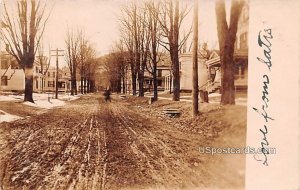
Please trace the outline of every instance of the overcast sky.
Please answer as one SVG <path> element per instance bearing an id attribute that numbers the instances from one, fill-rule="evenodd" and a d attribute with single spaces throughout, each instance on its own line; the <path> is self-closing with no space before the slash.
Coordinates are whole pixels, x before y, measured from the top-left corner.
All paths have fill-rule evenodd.
<path id="1" fill-rule="evenodd" d="M 118 22 L 118 18 L 120 18 L 120 8 L 131 0 L 49 0 L 49 7 L 53 7 L 53 9 L 47 25 L 43 40 L 45 48 L 49 43 L 53 49 L 56 48 L 65 49 L 64 40 L 66 34 L 67 28 L 82 28 L 85 32 L 88 39 L 96 47 L 98 56 L 108 53 L 114 42 L 118 39 L 119 33 Z M 199 42 L 208 42 L 208 46 L 211 48 L 217 48 L 217 34 L 214 4 L 214 0 L 199 0 Z M 192 9 L 184 22 L 183 28 L 188 29 L 192 23 L 193 13 L 193 9 Z M 180 4 L 186 3 L 192 8 L 193 4 L 193 0 L 180 0 Z"/>
<path id="2" fill-rule="evenodd" d="M 94 43 L 98 50 L 99 54 L 107 53 L 111 48 L 113 42 L 117 40 L 119 35 L 118 26 L 118 19 L 120 16 L 120 8 L 128 1 L 120 0 L 56 0 L 45 34 L 45 43 L 50 43 L 52 47 L 64 48 L 64 38 L 66 33 L 67 27 L 83 28 L 85 30 L 87 38 Z M 216 46 L 217 39 L 216 22 L 214 8 L 214 0 L 201 0 L 199 3 L 199 40 L 208 42 L 210 47 Z M 193 10 L 185 20 L 184 26 L 187 30 L 192 23 Z M 188 3 L 191 8 L 193 5 L 193 0 L 184 0 L 179 3 Z"/>

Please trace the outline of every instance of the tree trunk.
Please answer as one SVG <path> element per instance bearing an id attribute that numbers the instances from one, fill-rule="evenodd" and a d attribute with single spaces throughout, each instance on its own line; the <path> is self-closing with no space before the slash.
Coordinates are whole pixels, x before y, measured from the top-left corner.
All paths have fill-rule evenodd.
<path id="1" fill-rule="evenodd" d="M 95 89 L 95 81 L 93 80 L 91 80 L 91 92 L 95 93 L 93 92 L 97 91 Z"/>
<path id="2" fill-rule="evenodd" d="M 173 101 L 180 101 L 180 78 L 179 65 L 178 48 L 174 48 L 174 51 L 177 52 L 173 54 L 174 58 L 173 71 Z"/>
<path id="3" fill-rule="evenodd" d="M 235 43 L 237 30 L 239 17 L 244 3 L 243 1 L 234 0 L 231 2 L 230 23 L 229 28 L 226 19 L 225 3 L 224 0 L 217 0 L 215 8 L 216 12 L 217 23 L 217 27 L 219 43 L 220 52 L 221 70 L 221 105 L 231 104 L 235 104 L 234 73 L 234 63 L 233 59 L 234 49 L 234 45 Z"/>
<path id="4" fill-rule="evenodd" d="M 199 98 L 198 85 L 198 0 L 195 0 L 194 3 L 194 26 L 193 24 L 194 30 L 193 49 L 193 89 L 192 93 L 193 99 L 193 117 L 196 117 L 199 113 L 199 103 L 198 96 Z"/>
<path id="5" fill-rule="evenodd" d="M 135 97 L 136 94 L 136 83 L 137 75 L 133 72 L 135 71 L 131 71 L 131 74 L 132 78 L 131 76 L 132 80 L 132 92 Z"/>
<path id="6" fill-rule="evenodd" d="M 87 78 L 85 78 L 86 84 L 86 93 L 89 93 L 89 79 Z"/>
<path id="7" fill-rule="evenodd" d="M 42 76 L 41 81 L 42 79 L 41 83 L 42 81 L 42 94 L 44 91 L 44 76 Z"/>
<path id="8" fill-rule="evenodd" d="M 71 95 L 76 95 L 75 91 L 76 93 L 76 83 L 75 85 L 76 81 L 72 75 L 71 80 Z"/>
<path id="9" fill-rule="evenodd" d="M 78 94 L 77 87 L 76 72 L 77 68 L 76 70 L 76 67 L 74 67 L 72 75 L 72 83 L 74 84 L 72 84 L 75 95 L 77 95 Z"/>
<path id="10" fill-rule="evenodd" d="M 24 69 L 25 75 L 25 88 L 24 101 L 28 101 L 34 103 L 33 96 L 32 97 L 33 93 L 33 66 L 27 66 L 26 64 Z"/>
<path id="11" fill-rule="evenodd" d="M 121 77 L 118 81 L 118 93 L 121 93 L 122 92 L 121 81 Z"/>
<path id="12" fill-rule="evenodd" d="M 123 86 L 122 84 L 122 91 L 124 95 L 126 92 L 125 83 L 125 79 L 124 74 L 122 78 L 122 82 Z"/>
<path id="13" fill-rule="evenodd" d="M 78 90 L 76 76 L 73 81 L 74 89 L 75 92 L 74 93 L 76 96 L 78 94 Z"/>
<path id="14" fill-rule="evenodd" d="M 234 40 L 229 38 L 228 38 L 227 42 L 226 40 L 227 48 L 224 49 L 224 52 L 221 70 L 221 81 L 222 79 L 221 90 L 222 95 L 221 98 L 221 103 L 222 105 L 231 104 L 235 104 L 235 95 L 234 76 L 234 69 L 233 56 L 234 48 L 233 50 L 234 44 Z"/>
<path id="15" fill-rule="evenodd" d="M 74 90 L 73 77 L 73 72 L 72 65 L 70 65 L 70 80 L 71 84 L 70 89 L 72 97 L 74 94 Z"/>
<path id="16" fill-rule="evenodd" d="M 158 99 L 158 89 L 157 74 L 157 66 L 156 59 L 154 60 L 153 69 L 153 89 L 154 87 L 153 91 L 154 89 L 153 94 L 154 92 L 153 97 L 153 101 L 157 101 Z"/>
<path id="17" fill-rule="evenodd" d="M 71 94 L 73 97 L 74 93 L 74 87 L 72 77 L 71 78 Z"/>
<path id="18" fill-rule="evenodd" d="M 88 93 L 87 92 L 87 78 L 86 77 L 82 78 L 84 79 L 84 94 Z"/>
<path id="19" fill-rule="evenodd" d="M 83 94 L 83 84 L 84 86 L 83 81 L 83 77 L 81 72 L 81 77 L 80 84 L 81 88 L 80 89 L 81 94 Z"/>
<path id="20" fill-rule="evenodd" d="M 138 81 L 139 83 L 139 97 L 143 97 L 144 95 L 144 72 L 143 71 L 139 71 Z"/>
<path id="21" fill-rule="evenodd" d="M 172 23 L 170 29 L 169 41 L 170 47 L 170 54 L 172 62 L 173 85 L 173 101 L 180 101 L 180 85 L 179 56 L 179 43 L 178 45 L 179 37 L 179 0 L 175 0 L 174 18 L 173 15 L 173 6 L 174 5 L 170 4 L 170 22 Z"/>

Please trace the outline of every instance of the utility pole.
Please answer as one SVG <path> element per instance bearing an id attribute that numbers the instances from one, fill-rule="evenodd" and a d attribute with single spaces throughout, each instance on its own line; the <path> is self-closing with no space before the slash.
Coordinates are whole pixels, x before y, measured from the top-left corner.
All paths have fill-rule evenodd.
<path id="1" fill-rule="evenodd" d="M 193 99 L 193 117 L 196 117 L 199 113 L 199 100 L 198 95 L 199 97 L 198 76 L 198 0 L 194 0 L 194 28 L 193 47 L 193 89 L 192 93 Z"/>
<path id="2" fill-rule="evenodd" d="M 56 56 L 56 75 L 55 90 L 55 99 L 58 99 L 58 57 L 61 56 L 65 56 L 62 54 L 60 55 L 57 53 L 65 51 L 63 50 L 59 50 L 57 47 L 56 50 L 50 50 L 56 52 L 56 54 L 54 55 L 50 55 L 52 56 Z"/>

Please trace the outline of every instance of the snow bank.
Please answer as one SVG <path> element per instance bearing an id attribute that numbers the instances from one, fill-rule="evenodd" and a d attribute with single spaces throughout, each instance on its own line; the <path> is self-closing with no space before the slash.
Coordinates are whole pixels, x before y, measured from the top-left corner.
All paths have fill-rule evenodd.
<path id="1" fill-rule="evenodd" d="M 65 94 L 67 95 L 61 95 L 57 97 L 60 99 L 66 101 L 72 101 L 80 98 L 80 96 L 78 95 L 72 96 Z"/>
<path id="2" fill-rule="evenodd" d="M 1 110 L 0 111 L 0 123 L 3 122 L 10 122 L 20 119 L 21 119 L 23 118 L 15 115 L 13 115 L 9 114 Z"/>
<path id="3" fill-rule="evenodd" d="M 23 100 L 24 96 L 25 95 L 20 96 L 22 95 L 0 95 L 0 101 L 12 101 L 16 102 L 17 101 Z"/>
<path id="4" fill-rule="evenodd" d="M 49 97 L 51 101 L 54 100 L 55 96 L 55 94 L 54 93 L 33 93 L 33 97 L 34 101 L 38 101 L 43 100 L 48 101 L 48 99 Z M 0 101 L 12 101 L 14 102 L 19 101 L 23 101 L 24 97 L 24 94 L 20 95 L 16 95 L 8 94 L 6 95 L 0 95 Z M 68 94 L 58 94 L 58 99 L 66 101 L 72 101 L 77 99 L 81 97 L 79 96 L 81 95 L 71 96 Z"/>
<path id="5" fill-rule="evenodd" d="M 10 96 L 6 96 L 2 95 L 0 97 L 0 101 L 15 101 L 16 99 Z"/>
<path id="6" fill-rule="evenodd" d="M 50 109 L 55 107 L 64 106 L 65 104 L 65 102 L 61 100 L 57 99 L 50 99 L 50 101 L 46 100 L 35 100 L 35 103 L 28 102 L 24 102 L 23 104 L 34 107 L 42 108 L 46 109 Z"/>

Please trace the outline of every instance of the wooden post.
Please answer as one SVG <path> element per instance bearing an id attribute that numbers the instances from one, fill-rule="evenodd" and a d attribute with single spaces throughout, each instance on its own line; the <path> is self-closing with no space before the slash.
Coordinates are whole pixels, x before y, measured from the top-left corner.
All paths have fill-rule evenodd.
<path id="1" fill-rule="evenodd" d="M 54 51 L 57 53 L 54 55 L 50 55 L 52 56 L 56 56 L 56 75 L 55 90 L 55 99 L 58 99 L 58 68 L 59 70 L 58 65 L 58 57 L 61 56 L 65 56 L 63 55 L 59 55 L 58 53 L 59 51 L 62 52 L 65 50 L 58 50 L 58 47 L 56 50 L 52 50 L 50 51 Z"/>
<path id="2" fill-rule="evenodd" d="M 198 0 L 194 0 L 194 27 L 193 48 L 193 88 L 192 92 L 193 102 L 193 117 L 196 117 L 199 113 L 199 100 L 198 95 L 199 97 L 198 80 Z"/>

